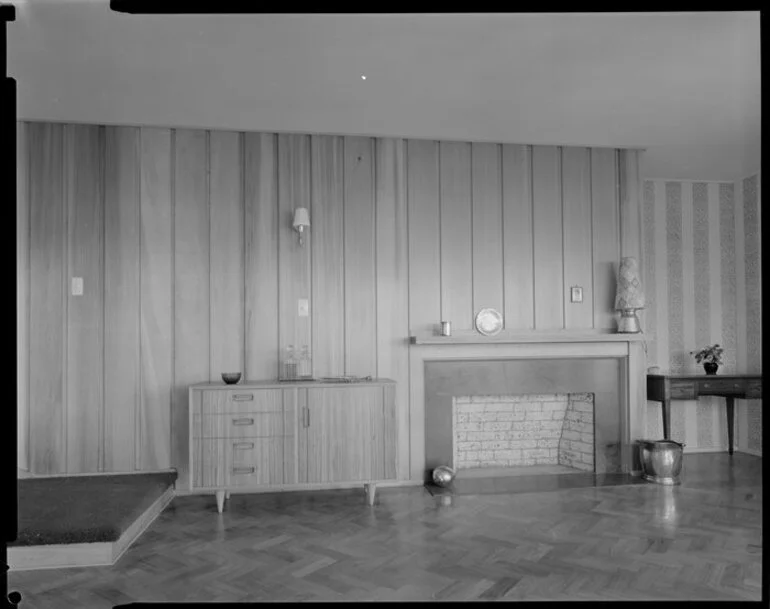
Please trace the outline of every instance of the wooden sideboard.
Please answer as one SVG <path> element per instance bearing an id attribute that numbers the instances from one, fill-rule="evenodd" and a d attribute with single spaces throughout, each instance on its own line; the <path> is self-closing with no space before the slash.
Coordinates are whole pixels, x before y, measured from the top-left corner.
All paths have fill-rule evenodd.
<path id="1" fill-rule="evenodd" d="M 388 379 L 375 379 L 371 381 L 348 383 L 306 381 L 286 382 L 248 382 L 236 385 L 217 383 L 192 385 L 189 389 L 190 489 L 200 492 L 210 491 L 216 494 L 218 512 L 222 512 L 225 500 L 232 490 L 294 490 L 349 487 L 353 483 L 363 483 L 370 506 L 374 503 L 376 483 L 396 479 L 395 382 Z"/>
<path id="2" fill-rule="evenodd" d="M 762 395 L 762 375 L 687 375 L 647 374 L 647 400 L 661 401 L 664 439 L 670 439 L 671 421 L 671 400 L 695 400 L 700 396 L 720 396 L 725 398 L 728 432 L 728 452 L 732 455 L 734 451 L 734 398 L 760 399 Z"/>

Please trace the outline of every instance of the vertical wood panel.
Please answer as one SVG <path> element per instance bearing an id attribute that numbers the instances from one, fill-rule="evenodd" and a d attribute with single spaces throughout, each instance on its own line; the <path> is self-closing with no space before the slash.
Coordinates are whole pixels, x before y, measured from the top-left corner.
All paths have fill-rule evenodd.
<path id="1" fill-rule="evenodd" d="M 298 317 L 298 299 L 309 299 L 311 294 L 310 261 L 313 235 L 312 228 L 312 210 L 310 210 L 311 229 L 305 233 L 304 246 L 299 246 L 297 233 L 292 228 L 294 209 L 301 207 L 310 208 L 310 157 L 309 136 L 279 134 L 278 141 L 279 216 L 278 221 L 279 255 L 279 341 L 280 355 L 283 360 L 287 346 L 292 345 L 299 349 L 304 345 L 311 345 L 310 317 Z M 310 310 L 314 308 L 314 302 L 309 302 Z"/>
<path id="2" fill-rule="evenodd" d="M 614 310 L 614 304 L 616 289 L 616 273 L 620 255 L 619 213 L 617 187 L 617 172 L 616 153 L 615 149 L 595 148 L 591 150 L 591 177 L 593 233 L 594 300 L 593 305 L 594 329 L 616 329 L 616 314 Z"/>
<path id="3" fill-rule="evenodd" d="M 311 137 L 312 177 L 312 208 L 311 227 L 314 237 L 312 241 L 312 301 L 314 305 L 311 310 L 312 326 L 312 351 L 313 375 L 318 376 L 335 376 L 345 374 L 345 306 L 344 221 L 343 138 L 336 136 L 315 136 Z"/>
<path id="4" fill-rule="evenodd" d="M 37 371 L 29 387 L 30 468 L 33 473 L 63 473 L 65 469 L 65 412 L 64 408 L 65 312 L 65 214 L 63 190 L 63 125 L 29 123 L 30 180 L 29 185 L 30 210 L 30 364 Z"/>
<path id="5" fill-rule="evenodd" d="M 211 131 L 209 151 L 210 183 L 210 240 L 211 290 L 210 294 L 211 340 L 210 380 L 220 381 L 222 372 L 243 372 L 244 334 L 243 330 L 244 304 L 243 230 L 244 220 L 241 163 L 241 138 L 238 132 Z"/>
<path id="6" fill-rule="evenodd" d="M 29 252 L 30 210 L 28 194 L 29 173 L 28 123 L 18 121 L 16 127 L 16 177 L 17 181 L 16 202 L 16 253 L 17 257 L 16 276 L 17 369 L 17 467 L 26 471 L 30 468 L 28 446 L 29 422 L 28 377 L 29 335 L 28 312 L 29 302 Z"/>
<path id="7" fill-rule="evenodd" d="M 389 399 L 385 401 L 385 419 L 387 423 L 394 417 L 397 446 L 397 478 L 409 479 L 409 396 L 408 346 L 405 340 L 409 333 L 408 315 L 409 309 L 408 276 L 406 171 L 405 142 L 401 140 L 378 138 L 376 142 L 376 182 L 377 270 L 377 377 L 395 379 L 395 412 L 391 415 Z M 386 466 L 390 461 L 386 457 Z"/>
<path id="8" fill-rule="evenodd" d="M 246 347 L 245 377 L 250 380 L 276 378 L 278 374 L 279 341 L 278 336 L 278 233 L 278 168 L 276 135 L 270 134 L 246 133 L 244 143 L 245 269 Z"/>
<path id="9" fill-rule="evenodd" d="M 503 283 L 505 308 L 504 320 L 506 329 L 534 329 L 534 295 L 532 183 L 531 146 L 504 144 L 502 148 L 503 198 Z"/>
<path id="10" fill-rule="evenodd" d="M 449 320 L 453 328 L 459 330 L 470 330 L 473 326 L 473 294 L 474 278 L 472 264 L 473 259 L 472 234 L 471 144 L 456 142 L 439 142 L 440 164 L 440 223 L 441 320 Z"/>
<path id="11" fill-rule="evenodd" d="M 376 374 L 376 293 L 375 260 L 376 237 L 375 228 L 373 139 L 364 137 L 344 137 L 344 202 L 345 320 L 346 374 L 365 376 Z"/>
<path id="12" fill-rule="evenodd" d="M 132 471 L 135 466 L 136 431 L 140 390 L 140 328 L 139 324 L 140 302 L 140 238 L 139 129 L 132 127 L 105 127 L 105 342 L 104 351 L 105 415 L 105 471 Z"/>
<path id="13" fill-rule="evenodd" d="M 591 185 L 589 149 L 585 148 L 565 147 L 562 151 L 564 262 L 565 329 L 589 329 L 593 327 L 592 248 Z M 583 290 L 583 301 L 579 303 L 572 303 L 570 297 L 570 286 L 581 286 Z"/>
<path id="14" fill-rule="evenodd" d="M 503 275 L 501 171 L 500 146 L 496 144 L 480 143 L 472 143 L 472 181 L 473 271 L 473 306 L 474 314 L 483 308 L 491 307 L 500 312 L 504 312 L 503 291 Z"/>
<path id="15" fill-rule="evenodd" d="M 409 321 L 411 334 L 422 334 L 434 332 L 440 320 L 441 311 L 440 294 L 440 235 L 439 202 L 438 147 L 436 141 L 416 140 L 408 140 L 407 145 L 408 232 L 409 262 Z"/>
<path id="16" fill-rule="evenodd" d="M 93 472 L 101 469 L 101 452 L 103 392 L 103 245 L 102 158 L 100 127 L 88 125 L 66 125 L 65 130 L 65 177 L 67 205 L 67 235 L 68 269 L 66 281 L 73 277 L 83 278 L 83 295 L 70 295 L 67 310 L 68 337 L 67 344 L 67 420 L 67 473 Z"/>
<path id="17" fill-rule="evenodd" d="M 619 208 L 621 237 L 621 256 L 634 256 L 641 262 L 642 249 L 641 242 L 641 184 L 639 162 L 639 152 L 635 150 L 618 150 L 616 154 L 618 159 Z"/>
<path id="18" fill-rule="evenodd" d="M 188 434 L 189 398 L 188 385 L 209 380 L 210 327 L 209 292 L 210 284 L 209 251 L 209 207 L 207 173 L 207 135 L 205 131 L 180 129 L 175 132 L 174 170 L 174 382 L 171 421 L 172 436 L 171 463 L 178 471 L 177 485 L 186 486 L 188 478 L 189 439 Z"/>
<path id="19" fill-rule="evenodd" d="M 561 185 L 560 149 L 552 146 L 533 146 L 532 160 L 533 170 L 534 275 L 535 311 L 535 326 L 537 330 L 548 330 L 564 328 L 564 307 Z"/>
<path id="20" fill-rule="evenodd" d="M 171 404 L 173 331 L 172 310 L 173 289 L 172 278 L 172 242 L 171 133 L 169 129 L 141 128 L 141 201 L 140 205 L 141 247 L 140 305 L 141 309 L 141 377 L 140 432 L 138 454 L 138 469 L 160 469 L 170 467 L 170 410 Z"/>

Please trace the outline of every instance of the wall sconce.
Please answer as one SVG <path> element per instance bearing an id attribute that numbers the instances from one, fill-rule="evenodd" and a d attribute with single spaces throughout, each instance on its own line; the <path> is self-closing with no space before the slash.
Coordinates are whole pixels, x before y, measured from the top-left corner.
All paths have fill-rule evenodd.
<path id="1" fill-rule="evenodd" d="M 300 207 L 300 208 L 295 209 L 293 223 L 293 227 L 299 234 L 299 242 L 300 246 L 304 246 L 304 231 L 310 227 L 309 214 L 307 208 Z"/>
<path id="2" fill-rule="evenodd" d="M 644 308 L 645 304 L 637 260 L 633 257 L 623 257 L 619 267 L 615 305 L 615 309 L 621 311 L 621 317 L 618 323 L 618 333 L 641 333 L 640 322 L 635 311 Z"/>

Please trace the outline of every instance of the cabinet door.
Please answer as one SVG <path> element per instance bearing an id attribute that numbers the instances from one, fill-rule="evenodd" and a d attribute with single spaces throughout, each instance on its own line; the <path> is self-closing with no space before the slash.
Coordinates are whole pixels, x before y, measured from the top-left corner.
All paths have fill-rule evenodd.
<path id="1" fill-rule="evenodd" d="M 301 414 L 300 455 L 304 468 L 300 468 L 300 481 L 314 483 L 376 480 L 385 478 L 385 429 L 382 386 L 352 386 L 350 387 L 308 388 L 306 410 Z"/>

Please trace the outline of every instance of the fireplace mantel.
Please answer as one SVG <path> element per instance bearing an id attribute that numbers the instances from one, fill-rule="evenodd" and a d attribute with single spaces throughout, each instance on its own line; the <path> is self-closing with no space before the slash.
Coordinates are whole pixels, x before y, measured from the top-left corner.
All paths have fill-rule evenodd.
<path id="1" fill-rule="evenodd" d="M 599 333 L 565 331 L 521 333 L 503 332 L 493 337 L 484 336 L 475 332 L 463 331 L 448 337 L 427 335 L 410 337 L 409 355 L 410 369 L 409 383 L 410 387 L 410 479 L 423 480 L 426 469 L 425 435 L 426 431 L 425 391 L 425 363 L 446 360 L 490 360 L 597 359 L 612 358 L 620 361 L 619 396 L 620 445 L 622 472 L 639 473 L 640 467 L 635 448 L 637 441 L 644 438 L 646 395 L 644 342 L 650 337 L 640 334 Z"/>
<path id="2" fill-rule="evenodd" d="M 519 333 L 503 332 L 494 336 L 486 336 L 474 331 L 462 331 L 451 336 L 433 335 L 410 336 L 409 341 L 411 345 L 497 344 L 538 343 L 634 342 L 645 342 L 649 337 L 642 333 L 579 333 L 566 331 L 558 332 Z"/>

